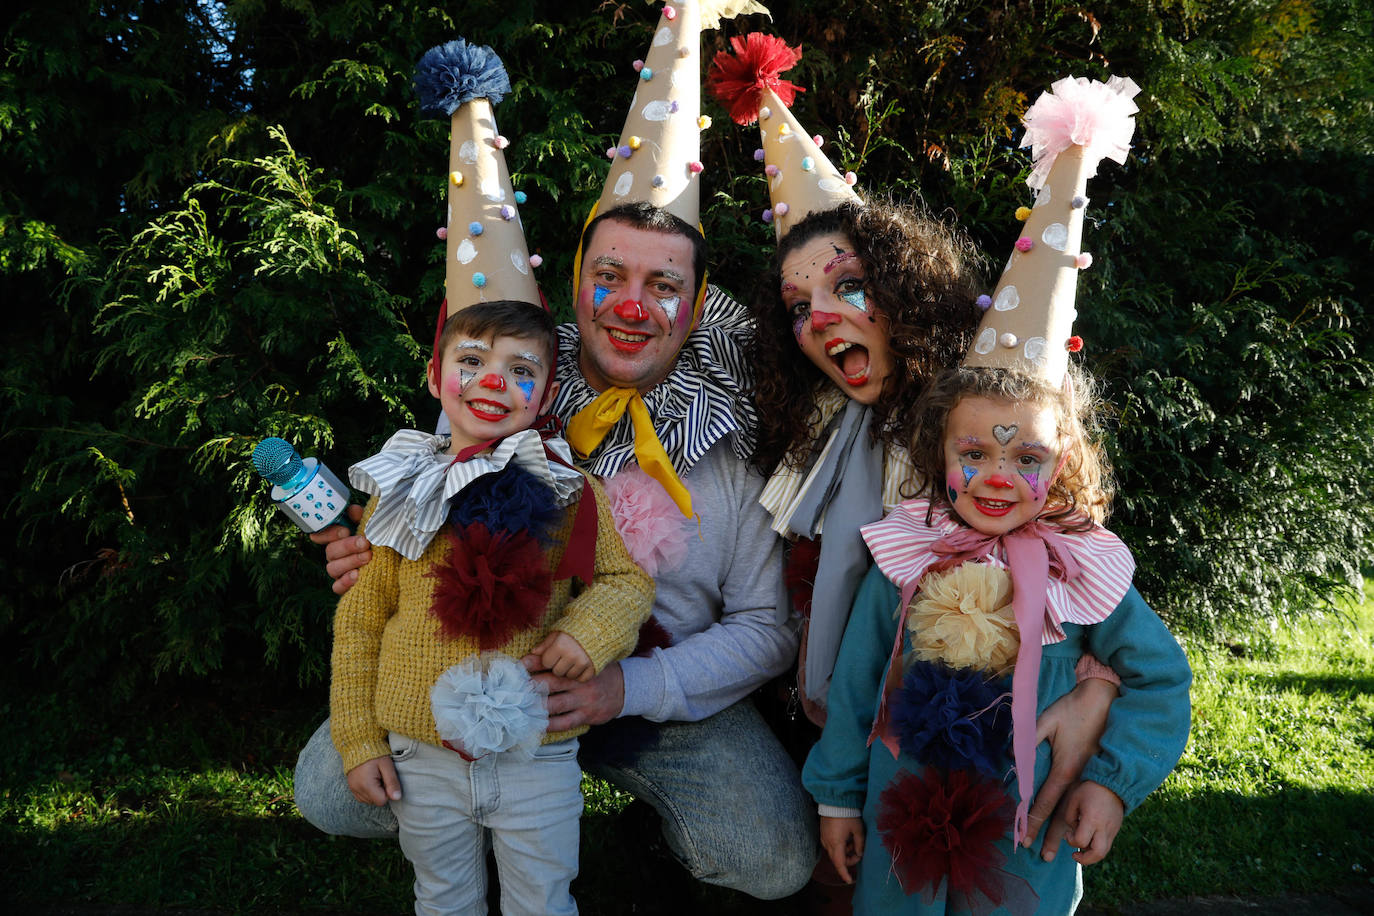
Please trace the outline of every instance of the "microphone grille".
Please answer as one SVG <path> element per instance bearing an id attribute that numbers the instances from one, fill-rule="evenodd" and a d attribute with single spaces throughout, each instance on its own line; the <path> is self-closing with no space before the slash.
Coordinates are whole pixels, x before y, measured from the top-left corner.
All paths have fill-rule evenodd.
<path id="1" fill-rule="evenodd" d="M 278 437 L 269 437 L 264 439 L 256 446 L 252 455 L 252 461 L 255 467 L 262 476 L 275 485 L 282 486 L 293 479 L 302 470 L 302 462 L 295 450 L 286 440 Z"/>

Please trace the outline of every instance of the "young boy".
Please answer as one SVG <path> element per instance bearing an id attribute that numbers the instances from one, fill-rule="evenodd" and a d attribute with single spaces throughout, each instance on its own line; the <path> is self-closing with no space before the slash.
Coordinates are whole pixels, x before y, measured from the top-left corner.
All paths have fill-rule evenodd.
<path id="1" fill-rule="evenodd" d="M 628 558 L 600 484 L 573 468 L 566 443 L 532 428 L 553 404 L 556 333 L 548 312 L 520 301 L 471 304 L 447 318 L 427 380 L 450 425 L 448 437 L 401 429 L 378 454 L 350 468 L 352 484 L 372 495 L 362 521 L 375 554 L 336 611 L 331 694 L 332 734 L 355 798 L 374 805 L 390 803 L 399 821 L 401 846 L 416 870 L 417 913 L 482 912 L 485 898 L 484 831 L 490 830 L 500 876 L 503 913 L 576 913 L 568 887 L 578 868 L 578 822 L 582 807 L 576 736 L 586 729 L 547 734 L 543 702 L 522 666 L 584 680 L 630 651 L 652 604 L 653 582 Z"/>

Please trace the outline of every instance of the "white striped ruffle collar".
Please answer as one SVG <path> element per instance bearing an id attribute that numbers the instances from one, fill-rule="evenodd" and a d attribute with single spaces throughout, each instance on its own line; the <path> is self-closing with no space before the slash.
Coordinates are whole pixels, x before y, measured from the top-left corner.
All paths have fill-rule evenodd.
<path id="1" fill-rule="evenodd" d="M 1064 640 L 1063 622 L 1088 625 L 1104 621 L 1118 605 L 1130 587 L 1135 565 L 1131 552 L 1119 538 L 1100 525 L 1084 533 L 1061 532 L 1081 569 L 1080 576 L 1066 582 L 1051 578 L 1047 590 L 1047 606 L 1041 644 L 1050 644 Z M 930 499 L 923 497 L 903 502 L 882 520 L 862 527 L 861 532 L 878 566 L 887 577 L 899 587 L 922 576 L 939 558 L 931 549 L 937 540 L 960 526 L 948 508 L 935 509 L 929 526 L 926 522 Z M 984 560 L 1000 567 L 1008 568 L 1004 557 L 993 555 Z"/>
<path id="2" fill-rule="evenodd" d="M 746 310 L 716 287 L 709 287 L 700 324 L 688 337 L 668 377 L 643 396 L 654 428 L 677 474 L 686 474 L 716 442 L 733 433 L 733 448 L 738 458 L 747 460 L 753 449 L 758 422 L 755 407 L 746 393 L 750 377 L 742 345 L 753 327 Z M 559 326 L 558 378 L 561 386 L 554 405 L 554 413 L 565 423 L 599 396 L 577 369 L 581 344 L 575 323 Z M 634 461 L 634 434 L 628 411 L 588 459 L 578 462 L 587 472 L 609 478 Z"/>
<path id="3" fill-rule="evenodd" d="M 366 527 L 369 542 L 394 549 L 411 561 L 420 558 L 448 515 L 449 499 L 481 476 L 497 472 L 512 464 L 522 467 L 552 489 L 560 506 L 570 503 L 580 492 L 584 478 L 573 468 L 549 459 L 545 451 L 545 441 L 535 429 L 525 430 L 502 440 L 489 454 L 475 456 L 464 462 L 456 462 L 445 453 L 451 438 L 403 428 L 385 443 L 381 452 L 349 467 L 349 479 L 353 486 L 379 499 Z M 553 437 L 546 444 L 557 455 L 571 465 L 571 450 L 564 439 Z"/>

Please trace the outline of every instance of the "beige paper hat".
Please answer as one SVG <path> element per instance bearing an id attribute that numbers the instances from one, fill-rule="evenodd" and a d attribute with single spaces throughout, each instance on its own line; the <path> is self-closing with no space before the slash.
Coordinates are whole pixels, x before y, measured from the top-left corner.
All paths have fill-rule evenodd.
<path id="1" fill-rule="evenodd" d="M 415 85 L 424 110 L 448 116 L 451 124 L 446 226 L 440 231 L 446 241 L 445 274 L 446 307 L 439 317 L 439 325 L 456 310 L 480 302 L 504 299 L 542 304 L 530 257 L 516 205 L 521 197 L 514 192 L 502 150 L 508 145 L 495 124 L 493 108 L 510 89 L 509 79 L 497 55 L 488 47 L 469 44 L 460 38 L 427 51 L 416 68 Z"/>
<path id="2" fill-rule="evenodd" d="M 801 48 L 789 48 L 781 39 L 755 32 L 731 39 L 734 55 L 724 50 L 714 57 L 708 79 L 709 86 L 739 124 L 759 123 L 762 145 L 754 157 L 764 163 L 772 206 L 764 214 L 764 219 L 773 223 L 779 241 L 799 221 L 811 212 L 832 209 L 844 203 L 862 202 L 853 187 L 856 180 L 853 172 L 841 174 L 821 150 L 821 137 L 807 134 L 788 107 L 802 88 L 779 77 L 800 59 Z"/>
<path id="3" fill-rule="evenodd" d="M 979 303 L 987 310 L 963 365 L 967 366 L 1022 369 L 1059 385 L 1067 370 L 1069 352 L 1081 348 L 1081 341 L 1072 335 L 1078 270 L 1088 267 L 1092 258 L 1080 250 L 1086 204 L 1086 186 L 1103 157 L 1124 163 L 1134 129 L 1136 85 L 1130 80 L 1112 76 L 1106 83 L 1084 78 L 1059 80 L 1031 106 L 1024 118 L 1027 130 L 1020 146 L 1031 146 L 1035 166 L 1026 182 L 1037 192 L 1033 209 L 1017 210 L 1025 225 L 993 295 L 980 297 Z"/>
<path id="4" fill-rule="evenodd" d="M 700 133 L 710 127 L 710 119 L 700 114 L 700 34 L 703 29 L 715 29 L 721 20 L 745 14 L 768 13 L 767 8 L 752 0 L 669 0 L 664 6 L 644 61 L 633 62 L 638 75 L 636 90 L 617 145 L 605 151 L 612 164 L 601 195 L 587 220 L 618 205 L 646 202 L 679 217 L 692 226 L 700 226 Z M 705 295 L 705 283 L 697 293 L 694 313 L 698 318 Z M 574 285 L 580 278 L 581 246 L 574 263 Z"/>
<path id="5" fill-rule="evenodd" d="M 617 145 L 606 152 L 613 162 L 595 212 L 603 212 L 620 204 L 646 202 L 681 218 L 694 227 L 699 224 L 700 134 L 710 126 L 710 120 L 700 115 L 700 84 L 699 49 L 701 29 L 717 27 L 720 20 L 744 13 L 767 13 L 766 8 L 749 0 L 669 0 L 664 6 L 644 61 L 635 61 L 639 81 Z"/>

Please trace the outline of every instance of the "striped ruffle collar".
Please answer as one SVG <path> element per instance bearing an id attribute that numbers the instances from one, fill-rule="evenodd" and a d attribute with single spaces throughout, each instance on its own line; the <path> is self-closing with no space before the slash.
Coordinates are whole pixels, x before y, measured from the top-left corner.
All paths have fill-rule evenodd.
<path id="1" fill-rule="evenodd" d="M 1117 536 L 1099 526 L 1085 532 L 1060 532 L 1080 566 L 1080 574 L 1067 582 L 1052 578 L 1047 587 L 1047 606 L 1041 644 L 1050 644 L 1064 640 L 1063 622 L 1088 625 L 1104 621 L 1122 600 L 1130 586 L 1135 566 L 1131 552 Z M 861 532 L 879 568 L 898 588 L 920 579 L 939 558 L 931 549 L 943 536 L 961 527 L 948 508 L 935 509 L 927 525 L 928 498 L 923 497 L 903 502 L 880 521 L 862 527 Z M 1005 556 L 992 555 L 986 561 L 1006 569 Z"/>
<path id="2" fill-rule="evenodd" d="M 349 479 L 354 487 L 376 497 L 378 502 L 367 524 L 367 537 L 373 544 L 390 547 L 412 561 L 420 557 L 447 517 L 450 498 L 481 476 L 499 471 L 514 463 L 523 468 L 551 488 L 559 505 L 568 505 L 580 492 L 584 478 L 571 466 L 571 453 L 566 441 L 556 437 L 544 440 L 536 429 L 524 430 L 501 441 L 487 454 L 475 456 L 462 463 L 445 454 L 451 438 L 403 428 L 385 443 L 381 452 L 349 467 Z M 551 460 L 544 450 L 546 446 L 567 464 Z"/>
<path id="3" fill-rule="evenodd" d="M 654 428 L 677 474 L 686 474 L 716 442 L 732 434 L 735 454 L 744 461 L 751 455 L 758 421 L 753 401 L 746 394 L 749 378 L 743 345 L 753 326 L 744 308 L 715 287 L 708 287 L 701 323 L 687 339 L 668 377 L 643 396 Z M 581 343 L 575 323 L 559 326 L 558 372 L 560 385 L 553 412 L 565 422 L 599 396 L 577 369 Z M 583 470 L 607 478 L 634 461 L 634 434 L 628 414 L 615 425 L 588 459 L 578 462 Z"/>

